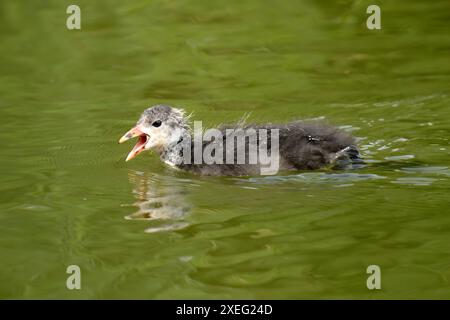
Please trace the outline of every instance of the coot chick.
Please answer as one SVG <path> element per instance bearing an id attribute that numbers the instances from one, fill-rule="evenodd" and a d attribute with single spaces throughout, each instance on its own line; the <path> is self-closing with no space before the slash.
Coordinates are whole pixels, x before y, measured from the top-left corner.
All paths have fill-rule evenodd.
<path id="1" fill-rule="evenodd" d="M 280 170 L 311 170 L 360 161 L 359 152 L 355 145 L 355 139 L 350 135 L 326 124 L 315 122 L 296 121 L 284 124 L 253 125 L 242 123 L 231 125 L 223 125 L 217 130 L 222 136 L 220 140 L 221 146 L 225 149 L 227 140 L 232 142 L 232 163 L 225 155 L 229 151 L 215 148 L 213 144 L 218 142 L 217 137 L 206 141 L 200 141 L 201 148 L 213 150 L 212 155 L 223 160 L 212 163 L 198 162 L 194 157 L 195 144 L 199 141 L 194 137 L 184 110 L 165 105 L 156 105 L 145 110 L 137 122 L 136 126 L 127 132 L 118 142 L 121 143 L 138 136 L 138 142 L 127 156 L 126 161 L 130 160 L 143 151 L 151 149 L 158 153 L 162 161 L 171 166 L 202 175 L 231 176 L 240 176 L 257 175 L 263 172 L 263 167 L 267 167 L 267 162 L 263 163 L 258 157 L 264 149 L 269 157 L 275 154 L 274 150 L 278 152 L 277 168 L 274 172 L 265 174 L 273 174 Z M 236 137 L 229 134 L 240 130 L 244 132 L 249 129 L 253 129 L 256 134 L 256 138 L 244 137 L 245 148 L 238 150 L 244 152 L 244 162 L 238 160 Z M 258 145 L 258 152 L 252 147 Z M 267 134 L 261 134 L 265 129 Z M 259 149 L 260 145 L 266 148 Z M 277 138 L 278 144 L 273 138 Z"/>

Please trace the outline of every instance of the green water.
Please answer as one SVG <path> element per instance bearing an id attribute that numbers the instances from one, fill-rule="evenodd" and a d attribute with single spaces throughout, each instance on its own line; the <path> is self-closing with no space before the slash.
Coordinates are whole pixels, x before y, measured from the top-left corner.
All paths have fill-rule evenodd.
<path id="1" fill-rule="evenodd" d="M 382 30 L 366 29 L 366 8 L 372 1 L 226 1 L 221 4 L 208 1 L 75 1 L 81 9 L 82 31 L 66 30 L 66 7 L 74 1 L 10 1 L 0 2 L 0 171 L 0 298 L 310 298 L 317 299 L 330 298 L 450 298 L 450 165 L 449 161 L 450 103 L 450 3 L 446 1 L 377 1 L 382 11 Z M 323 118 L 357 135 L 367 166 L 347 171 L 300 172 L 272 177 L 230 178 L 199 177 L 166 168 L 155 154 L 142 154 L 130 163 L 123 162 L 132 144 L 117 145 L 117 140 L 133 124 L 143 109 L 158 102 L 181 106 L 209 126 L 238 119 L 247 112 L 253 121 L 281 122 L 296 118 Z M 381 291 L 366 289 L 366 267 L 373 264 L 381 267 Z M 66 289 L 66 267 L 73 264 L 80 266 L 82 290 Z M 135 219 L 144 215 L 152 220 Z"/>

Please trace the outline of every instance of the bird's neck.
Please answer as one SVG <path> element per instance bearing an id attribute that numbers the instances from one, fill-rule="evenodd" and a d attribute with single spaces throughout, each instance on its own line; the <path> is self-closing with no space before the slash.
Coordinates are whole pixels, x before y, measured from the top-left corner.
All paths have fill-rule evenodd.
<path id="1" fill-rule="evenodd" d="M 180 135 L 179 135 L 178 139 L 166 146 L 162 151 L 160 155 L 162 161 L 171 166 L 179 166 L 183 164 L 183 151 L 186 150 L 186 144 L 191 144 L 191 136 L 189 131 L 185 131 Z"/>

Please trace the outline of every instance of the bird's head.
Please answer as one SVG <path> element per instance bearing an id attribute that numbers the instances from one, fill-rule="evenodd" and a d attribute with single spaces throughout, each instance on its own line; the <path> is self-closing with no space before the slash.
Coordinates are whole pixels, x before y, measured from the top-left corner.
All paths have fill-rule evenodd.
<path id="1" fill-rule="evenodd" d="M 153 149 L 161 154 L 166 148 L 173 144 L 178 142 L 189 131 L 189 127 L 187 121 L 184 110 L 175 108 L 165 105 L 156 105 L 145 110 L 137 122 L 135 127 L 131 129 L 120 138 L 119 143 L 124 142 L 134 137 L 138 137 L 138 141 L 125 160 L 128 161 L 135 157 L 140 153 L 145 150 Z"/>

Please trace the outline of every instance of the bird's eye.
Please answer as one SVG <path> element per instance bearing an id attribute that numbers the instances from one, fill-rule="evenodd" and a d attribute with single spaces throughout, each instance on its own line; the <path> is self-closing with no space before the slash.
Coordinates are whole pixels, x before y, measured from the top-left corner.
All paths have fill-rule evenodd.
<path id="1" fill-rule="evenodd" d="M 152 126 L 157 127 L 161 126 L 162 123 L 161 120 L 157 120 L 153 122 L 152 125 Z"/>

